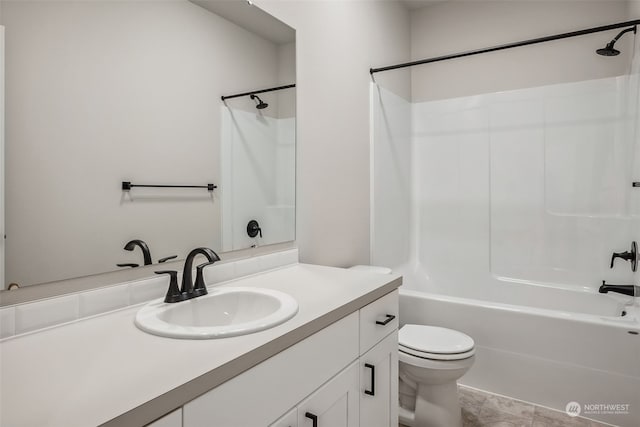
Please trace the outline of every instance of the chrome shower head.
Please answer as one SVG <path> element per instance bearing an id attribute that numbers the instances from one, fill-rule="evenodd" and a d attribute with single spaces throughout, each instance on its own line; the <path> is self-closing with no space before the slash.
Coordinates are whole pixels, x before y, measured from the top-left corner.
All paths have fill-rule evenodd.
<path id="1" fill-rule="evenodd" d="M 636 26 L 629 28 L 622 31 L 612 40 L 607 44 L 605 48 L 600 49 L 596 50 L 596 53 L 602 56 L 606 56 L 610 57 L 619 55 L 621 52 L 613 47 L 615 44 L 625 33 L 633 31 L 636 34 Z"/>
<path id="2" fill-rule="evenodd" d="M 268 107 L 268 104 L 262 101 L 257 95 L 253 94 L 251 94 L 250 97 L 251 99 L 256 100 L 257 103 L 256 108 L 260 110 L 264 109 Z"/>

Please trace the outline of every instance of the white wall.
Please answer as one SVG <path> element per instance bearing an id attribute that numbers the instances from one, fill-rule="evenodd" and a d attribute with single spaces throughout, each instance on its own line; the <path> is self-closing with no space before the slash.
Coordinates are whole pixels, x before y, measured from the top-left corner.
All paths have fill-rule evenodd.
<path id="1" fill-rule="evenodd" d="M 7 130 L 7 280 L 29 284 L 114 270 L 116 262 L 141 262 L 140 253 L 121 250 L 128 239 L 141 238 L 149 243 L 154 260 L 174 253 L 183 257 L 194 246 L 220 247 L 220 213 L 217 193 L 212 197 L 203 190 L 173 192 L 133 190 L 133 201 L 122 194 L 120 182 L 185 184 L 219 182 L 220 96 L 255 88 L 272 86 L 278 83 L 278 50 L 277 46 L 185 0 L 166 2 L 3 2 L 2 21 L 7 27 Z"/>
<path id="2" fill-rule="evenodd" d="M 628 2 L 629 14 L 629 19 L 631 20 L 640 19 L 640 0 L 631 0 Z"/>
<path id="3" fill-rule="evenodd" d="M 297 86 L 298 97 L 297 120 L 297 230 L 296 235 L 301 261 L 336 266 L 345 266 L 369 262 L 369 72 L 370 67 L 405 61 L 409 59 L 409 13 L 397 2 L 363 1 L 338 1 L 260 0 L 254 2 L 297 30 Z M 408 98 L 410 85 L 405 73 L 400 72 L 380 77 L 385 84 Z"/>
<path id="4" fill-rule="evenodd" d="M 448 1 L 417 10 L 411 16 L 411 55 L 414 60 L 471 50 L 572 31 L 629 20 L 629 4 L 624 0 L 580 1 L 524 1 Z M 620 30 L 612 31 L 442 62 L 412 67 L 412 99 L 416 102 L 546 85 L 557 83 L 594 79 L 625 74 L 628 70 L 631 56 L 631 37 L 627 36 L 616 44 L 623 53 L 617 57 L 607 58 L 594 54 L 595 49 L 605 46 Z"/>

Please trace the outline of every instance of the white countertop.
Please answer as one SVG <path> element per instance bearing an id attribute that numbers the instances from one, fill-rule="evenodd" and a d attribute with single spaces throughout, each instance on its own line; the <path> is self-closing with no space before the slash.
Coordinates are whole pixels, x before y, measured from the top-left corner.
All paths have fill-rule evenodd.
<path id="1" fill-rule="evenodd" d="M 302 264 L 288 267 L 224 283 L 220 285 L 261 287 L 279 290 L 291 294 L 299 303 L 299 313 L 292 319 L 274 328 L 253 334 L 216 340 L 183 340 L 159 337 L 142 332 L 134 324 L 134 317 L 140 306 L 131 307 L 36 333 L 12 338 L 0 343 L 0 427 L 94 426 L 106 423 L 110 425 L 143 425 L 153 420 L 314 333 L 398 287 L 401 282 L 398 275 L 386 275 Z"/>

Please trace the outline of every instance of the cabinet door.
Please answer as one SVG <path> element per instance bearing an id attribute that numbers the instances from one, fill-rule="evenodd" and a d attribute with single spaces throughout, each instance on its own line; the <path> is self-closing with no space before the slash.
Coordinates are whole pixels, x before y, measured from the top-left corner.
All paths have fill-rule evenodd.
<path id="1" fill-rule="evenodd" d="M 358 394 L 359 378 L 358 365 L 356 361 L 298 405 L 298 427 L 359 427 Z"/>
<path id="2" fill-rule="evenodd" d="M 293 408 L 292 410 L 269 426 L 270 427 L 297 427 L 297 408 Z"/>
<path id="3" fill-rule="evenodd" d="M 398 334 L 396 330 L 366 353 L 360 357 L 360 425 L 364 427 L 398 427 Z"/>

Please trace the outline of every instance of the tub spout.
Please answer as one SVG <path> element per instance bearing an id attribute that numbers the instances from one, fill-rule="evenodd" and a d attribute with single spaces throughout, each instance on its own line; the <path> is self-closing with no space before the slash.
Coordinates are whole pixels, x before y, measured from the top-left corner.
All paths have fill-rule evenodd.
<path id="1" fill-rule="evenodd" d="M 599 289 L 599 293 L 603 293 L 614 292 L 635 297 L 640 297 L 640 286 L 634 285 L 618 285 L 606 284 L 605 281 L 602 281 L 602 284 Z"/>

